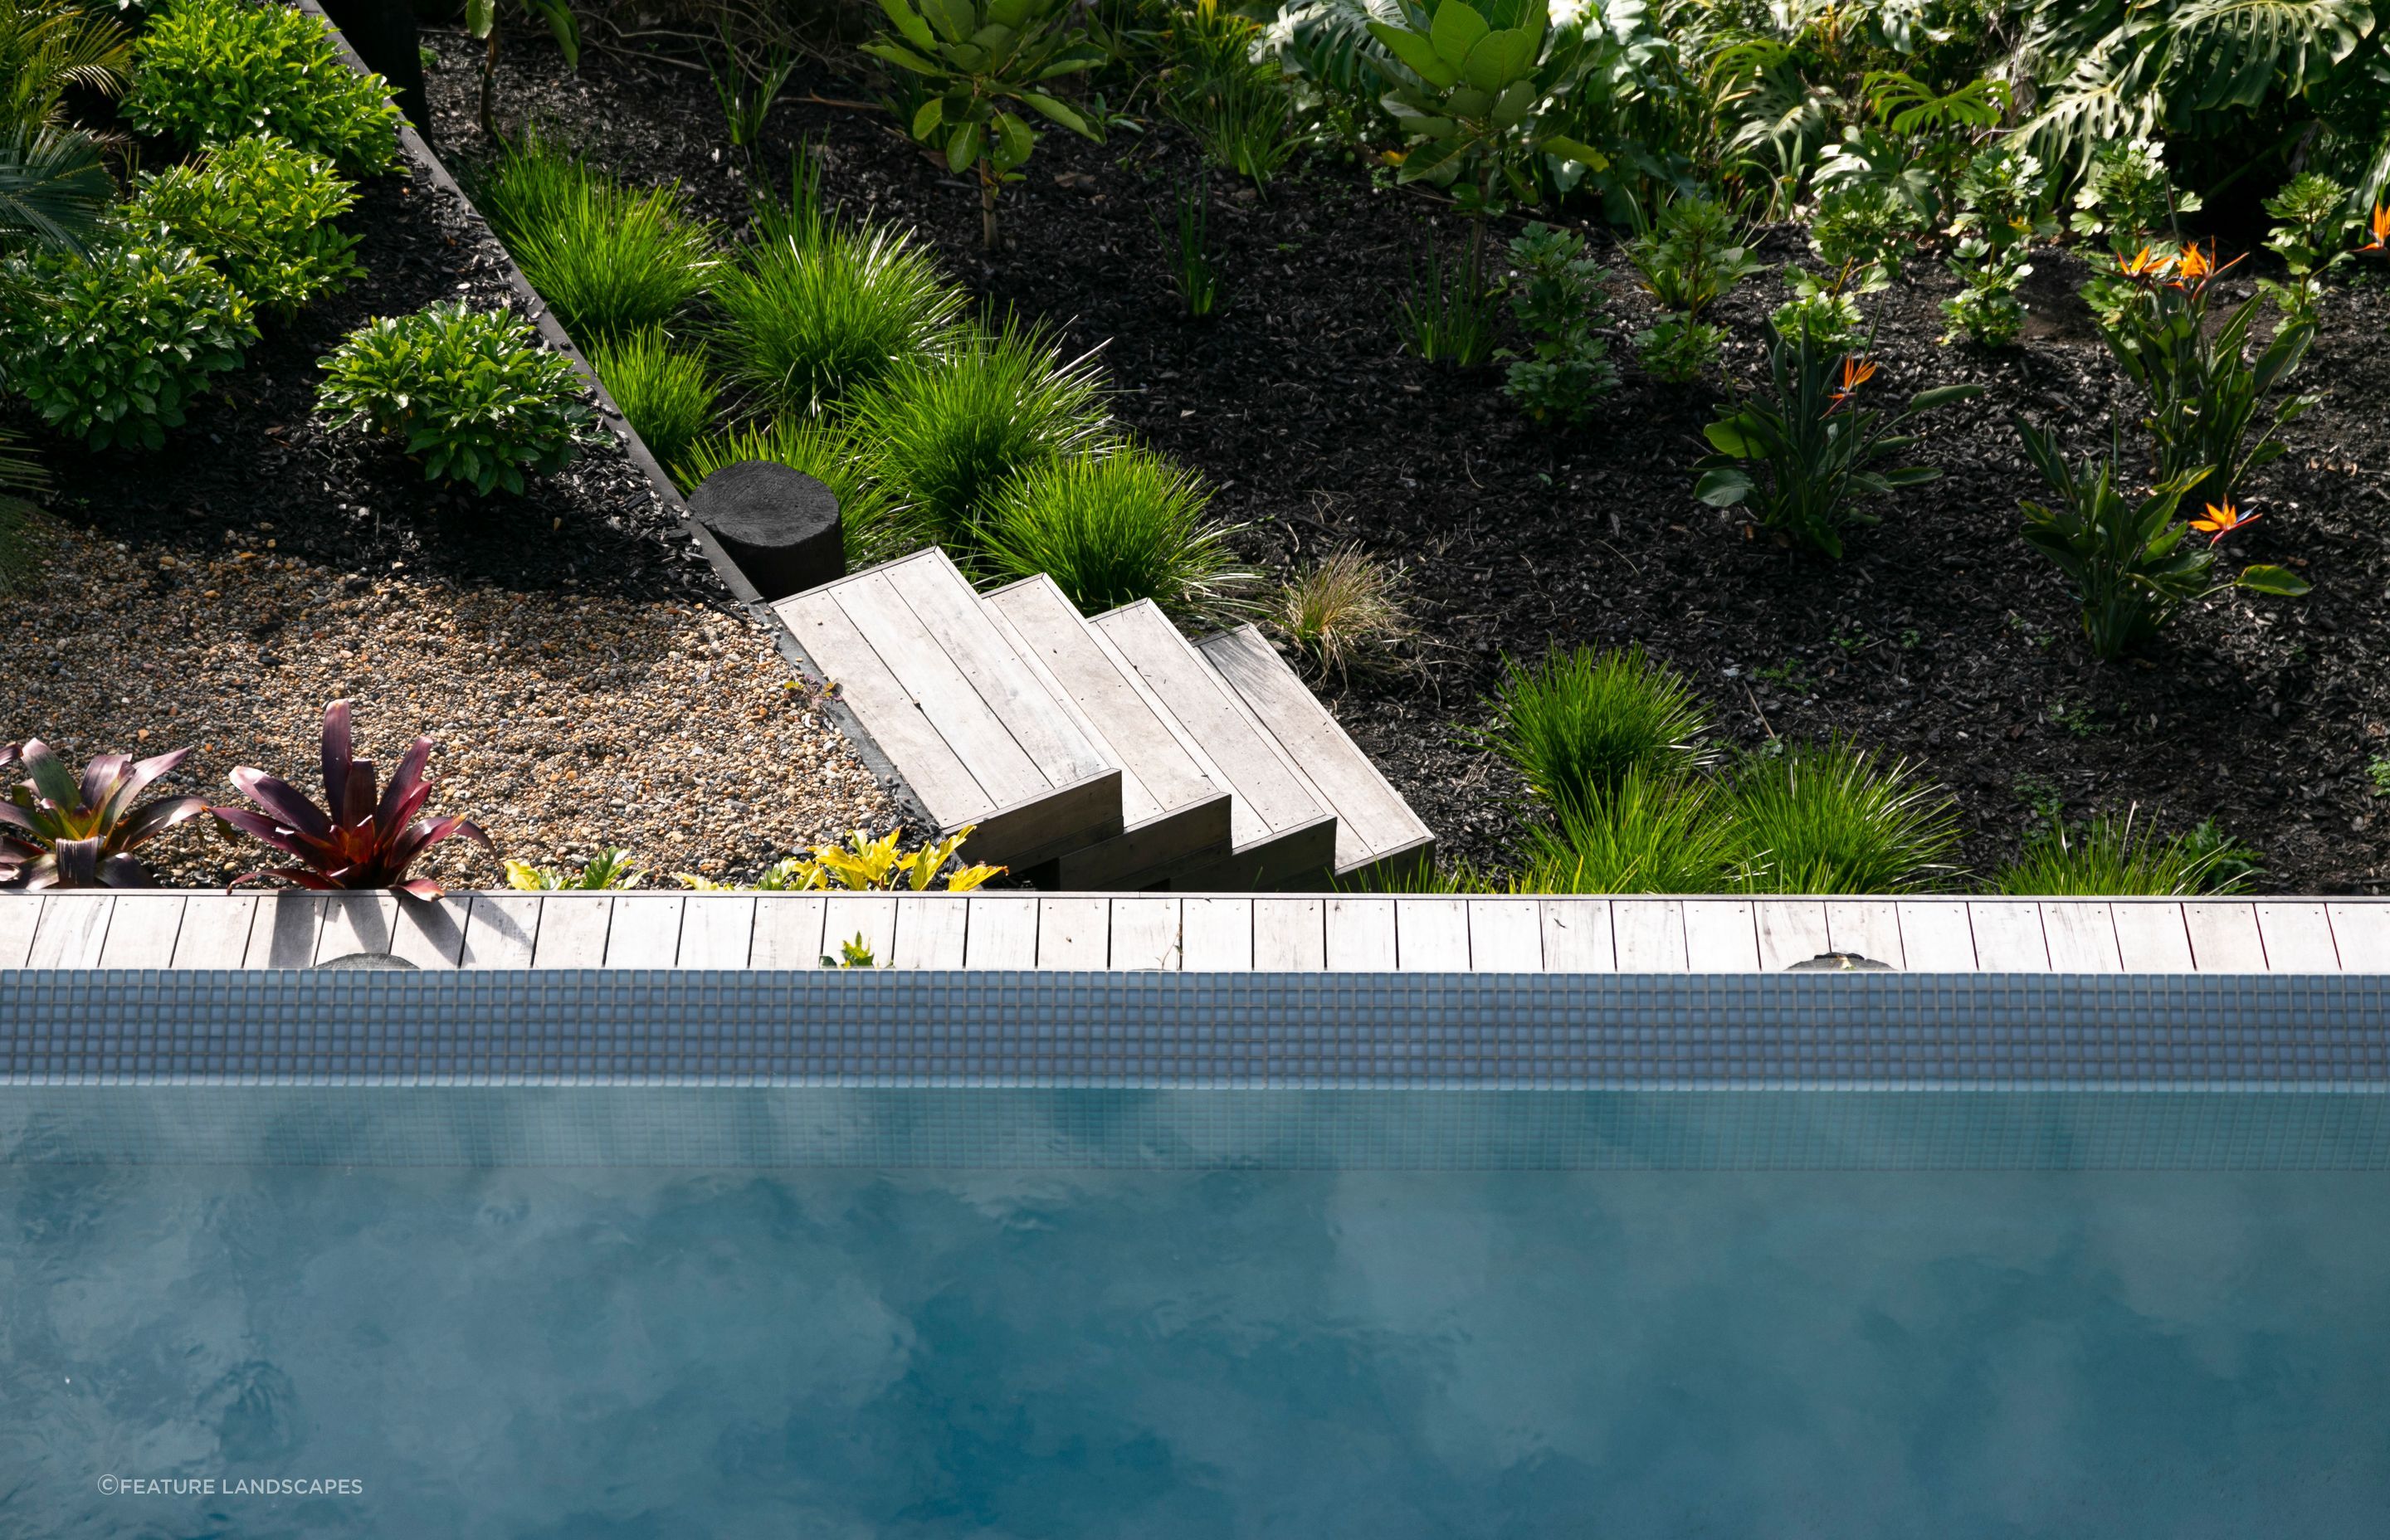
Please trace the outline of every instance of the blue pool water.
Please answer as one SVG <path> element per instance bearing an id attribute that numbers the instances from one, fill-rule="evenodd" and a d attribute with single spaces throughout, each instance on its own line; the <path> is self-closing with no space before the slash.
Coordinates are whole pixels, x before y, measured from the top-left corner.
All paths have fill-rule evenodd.
<path id="1" fill-rule="evenodd" d="M 399 1540 L 833 1540 L 867 1536 L 1343 1536 L 2077 1537 L 2380 1537 L 2390 1519 L 2390 1175 L 2360 1172 L 939 1171 L 0 1167 L 0 1534 L 15 1536 L 375 1536 Z M 227 1494 L 224 1483 L 263 1479 L 358 1482 L 335 1496 Z M 215 1495 L 103 1494 L 103 1479 L 217 1481 Z"/>

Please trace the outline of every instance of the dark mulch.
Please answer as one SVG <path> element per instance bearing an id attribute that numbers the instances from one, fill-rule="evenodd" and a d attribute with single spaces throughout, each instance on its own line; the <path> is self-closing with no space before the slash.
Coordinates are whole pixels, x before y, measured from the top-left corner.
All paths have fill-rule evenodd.
<path id="1" fill-rule="evenodd" d="M 2211 815 L 2267 853 L 2274 888 L 2380 892 L 2390 849 L 2366 766 L 2390 749 L 2390 630 L 2377 613 L 2384 591 L 2385 298 L 2378 287 L 2335 295 L 2305 387 L 2327 393 L 2252 499 L 2268 516 L 2235 545 L 2240 557 L 2297 565 L 2317 585 L 2306 602 L 2213 600 L 2182 616 L 2152 656 L 2117 667 L 2091 661 L 2056 576 L 2018 540 L 2016 498 L 2039 493 L 2006 420 L 2012 410 L 2066 426 L 2083 447 L 2100 440 L 2118 382 L 2072 292 L 2083 271 L 2071 254 L 2041 258 L 2029 345 L 2002 356 L 1937 343 L 1949 281 L 1932 263 L 1872 302 L 1886 396 L 1942 381 L 1979 379 L 1990 392 L 1934 424 L 1923 454 L 1947 475 L 1898 499 L 1839 563 L 1780 546 L 1690 496 L 1692 461 L 1715 393 L 1628 378 L 1593 428 L 1557 433 L 1525 423 L 1499 393 L 1497 367 L 1461 375 L 1422 365 L 1397 345 L 1392 310 L 1423 237 L 1459 233 L 1426 197 L 1374 186 L 1359 168 L 1321 156 L 1262 197 L 1224 196 L 1214 223 L 1227 279 L 1226 313 L 1205 325 L 1176 318 L 1153 222 L 1194 158 L 1168 123 L 1100 148 L 1050 134 L 1007 203 L 1012 247 L 993 260 L 980 252 L 973 193 L 904 140 L 886 115 L 793 99 L 776 112 L 763 162 L 777 181 L 798 134 L 827 145 L 827 188 L 851 210 L 919 226 L 977 292 L 1104 350 L 1126 427 L 1211 476 L 1247 554 L 1279 569 L 1352 539 L 1409 566 L 1428 648 L 1415 675 L 1327 688 L 1340 718 L 1459 856 L 1501 864 L 1515 840 L 1513 779 L 1465 743 L 1507 655 L 1536 655 L 1548 641 L 1641 642 L 1693 677 L 1733 741 L 1843 733 L 1918 761 L 1964 802 L 1972 869 L 1996 869 L 2030 825 L 2029 802 L 2055 795 L 2073 812 L 2137 804 L 2172 829 Z M 548 48 L 511 47 L 501 97 L 645 179 L 680 178 L 710 216 L 736 222 L 746 190 L 704 75 L 653 60 L 593 56 L 569 76 Z M 431 93 L 437 139 L 454 164 L 480 153 L 462 39 L 440 34 Z M 1722 308 L 1737 340 L 1728 366 L 1750 373 L 1778 282 L 1751 283 Z M 791 97 L 867 98 L 867 87 L 816 72 L 792 84 Z M 1645 302 L 1620 282 L 1621 329 L 1639 324 Z M 1779 263 L 1799 249 L 1784 230 L 1765 250 Z"/>

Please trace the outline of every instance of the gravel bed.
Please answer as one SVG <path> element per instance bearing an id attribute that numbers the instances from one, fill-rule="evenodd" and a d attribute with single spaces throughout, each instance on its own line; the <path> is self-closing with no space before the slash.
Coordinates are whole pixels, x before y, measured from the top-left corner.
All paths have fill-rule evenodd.
<path id="1" fill-rule="evenodd" d="M 887 797 L 751 621 L 704 603 L 464 584 L 392 560 L 370 571 L 284 554 L 269 528 L 225 530 L 209 549 L 193 540 L 127 541 L 45 519 L 48 576 L 37 595 L 11 602 L 0 625 L 0 742 L 43 735 L 78 764 L 94 753 L 195 749 L 168 788 L 233 802 L 227 772 L 243 764 L 280 775 L 320 798 L 316 747 L 323 707 L 337 698 L 354 700 L 359 747 L 386 771 L 418 732 L 435 738 L 433 812 L 462 812 L 480 821 L 503 854 L 541 864 L 577 863 L 603 845 L 628 846 L 662 886 L 682 870 L 721 880 L 748 878 L 782 853 L 860 826 L 884 830 L 898 815 Z M 273 853 L 215 834 L 207 819 L 184 826 L 146 849 L 168 885 L 221 884 Z M 420 870 L 451 886 L 503 886 L 496 862 L 460 840 L 440 848 Z"/>

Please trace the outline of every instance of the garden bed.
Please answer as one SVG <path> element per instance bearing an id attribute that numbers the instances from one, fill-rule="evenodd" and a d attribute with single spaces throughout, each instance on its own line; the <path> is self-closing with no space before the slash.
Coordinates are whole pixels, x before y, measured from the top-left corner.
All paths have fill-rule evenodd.
<path id="1" fill-rule="evenodd" d="M 1198 160 L 1165 119 L 1101 148 L 1049 133 L 1008 202 L 1009 250 L 983 254 L 973 192 L 906 139 L 887 115 L 804 100 L 869 96 L 854 81 L 802 70 L 771 119 L 760 161 L 777 186 L 799 135 L 825 146 L 825 193 L 854 213 L 919 228 L 976 294 L 1063 327 L 1067 346 L 1100 347 L 1124 427 L 1211 479 L 1243 554 L 1279 571 L 1353 539 L 1408 566 L 1421 635 L 1415 672 L 1323 687 L 1342 721 L 1458 856 L 1498 866 L 1516 859 L 1515 778 L 1471 744 L 1505 656 L 1537 657 L 1548 641 L 1640 642 L 1690 675 L 1731 742 L 1841 734 L 1916 760 L 1961 801 L 1972 871 L 1995 870 L 2053 804 L 2074 815 L 2134 806 L 2171 831 L 2210 817 L 2265 853 L 2269 889 L 2373 892 L 2390 879 L 2371 763 L 2390 751 L 2390 630 L 2377 615 L 2385 586 L 2382 330 L 2390 310 L 2378 285 L 2334 289 L 2302 388 L 2325 392 L 2249 500 L 2267 516 L 2235 544 L 2241 558 L 2290 564 L 2315 584 L 2303 601 L 2217 597 L 2191 607 L 2143 659 L 2110 666 L 2090 660 L 2057 573 L 2019 541 L 2017 498 L 2043 494 L 2007 420 L 2012 411 L 2061 428 L 2078 451 L 2103 442 L 2120 382 L 2073 290 L 2085 272 L 2072 252 L 2037 252 L 2026 346 L 2003 354 L 1937 343 L 1952 283 L 1931 261 L 1869 302 L 1886 397 L 1938 382 L 1980 381 L 1988 393 L 1930 421 L 1925 454 L 1945 480 L 1901 494 L 1839 563 L 1785 547 L 1690 495 L 1715 391 L 1626 378 L 1587 430 L 1554 431 L 1529 424 L 1499 392 L 1499 366 L 1456 373 L 1402 351 L 1392 313 L 1439 206 L 1329 155 L 1310 157 L 1259 198 L 1222 176 L 1213 230 L 1227 298 L 1211 322 L 1180 320 L 1153 222 Z M 532 115 L 601 162 L 646 180 L 681 179 L 698 213 L 736 224 L 749 187 L 701 71 L 592 51 L 576 75 L 546 45 L 517 37 L 501 64 L 499 99 L 509 122 Z M 467 40 L 442 33 L 430 85 L 435 138 L 455 163 L 481 153 Z M 1727 366 L 1747 376 L 1781 285 L 1770 276 L 1744 285 L 1716 314 L 1733 331 Z M 1643 324 L 1646 302 L 1623 280 L 1613 285 L 1622 330 Z M 1759 249 L 1775 264 L 1801 253 L 1800 232 L 1780 228 Z"/>
<path id="2" fill-rule="evenodd" d="M 44 456 L 59 490 L 34 533 L 47 569 L 34 595 L 11 600 L 0 640 L 0 741 L 42 735 L 76 761 L 102 751 L 195 749 L 169 786 L 232 802 L 225 773 L 247 764 L 311 786 L 321 708 L 336 697 L 355 700 L 362 751 L 390 764 L 418 731 L 436 738 L 434 809 L 476 816 L 505 855 L 541 864 L 579 861 L 604 845 L 628 846 L 648 869 L 748 878 L 792 847 L 892 822 L 896 810 L 692 544 L 685 527 L 610 435 L 519 496 L 443 490 L 392 444 L 330 429 L 314 412 L 318 359 L 362 322 L 455 298 L 489 308 L 511 300 L 504 254 L 455 197 L 401 172 L 366 182 L 348 218 L 366 276 L 265 335 L 160 452 L 91 452 L 43 435 Z M 162 882 L 215 882 L 259 864 L 263 851 L 218 842 L 194 823 L 144 849 Z M 495 865 L 458 842 L 425 863 L 428 875 L 477 887 L 498 885 Z"/>

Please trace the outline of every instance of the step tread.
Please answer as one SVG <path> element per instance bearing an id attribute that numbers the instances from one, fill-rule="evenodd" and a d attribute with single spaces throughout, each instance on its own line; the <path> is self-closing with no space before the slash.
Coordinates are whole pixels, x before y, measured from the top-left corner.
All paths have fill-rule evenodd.
<path id="1" fill-rule="evenodd" d="M 948 828 L 992 815 L 1028 808 L 1068 789 L 1085 794 L 1093 781 L 1118 777 L 1095 743 L 1047 688 L 977 601 L 979 597 L 943 552 L 931 548 L 777 602 L 774 609 L 942 826 Z M 1118 810 L 1096 822 L 1118 829 Z"/>
<path id="2" fill-rule="evenodd" d="M 1336 868 L 1341 875 L 1433 842 L 1434 835 L 1254 625 L 1247 624 L 1214 635 L 1197 645 L 1201 654 L 1276 739 L 1338 817 Z"/>
<path id="3" fill-rule="evenodd" d="M 1316 823 L 1331 814 L 1272 736 L 1159 608 L 1147 600 L 1096 616 L 1093 622 L 1137 671 L 1153 695 L 1166 705 L 1234 794 L 1231 815 L 1231 844 L 1239 852 Z"/>

